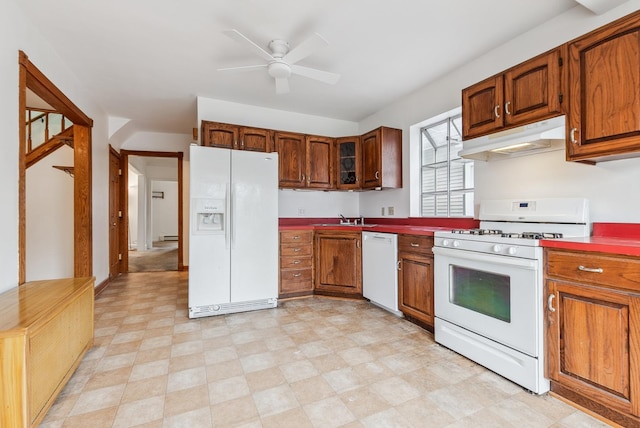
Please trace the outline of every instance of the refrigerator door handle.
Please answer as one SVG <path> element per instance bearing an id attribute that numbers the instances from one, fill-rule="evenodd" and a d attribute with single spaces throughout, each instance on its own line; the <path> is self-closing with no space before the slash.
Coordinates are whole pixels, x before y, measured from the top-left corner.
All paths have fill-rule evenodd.
<path id="1" fill-rule="evenodd" d="M 228 217 L 230 218 L 231 236 L 231 248 L 234 249 L 235 247 L 236 236 L 235 219 L 235 203 L 236 205 L 235 195 L 236 193 L 234 189 L 235 185 L 231 185 L 230 202 L 231 207 L 230 208 L 230 213 Z"/>
<path id="2" fill-rule="evenodd" d="M 226 194 L 225 201 L 226 205 L 225 210 L 225 218 L 224 222 L 225 232 L 225 248 L 228 249 L 230 248 L 230 241 L 231 237 L 230 235 L 231 213 L 231 206 L 230 187 L 230 183 L 226 182 Z"/>

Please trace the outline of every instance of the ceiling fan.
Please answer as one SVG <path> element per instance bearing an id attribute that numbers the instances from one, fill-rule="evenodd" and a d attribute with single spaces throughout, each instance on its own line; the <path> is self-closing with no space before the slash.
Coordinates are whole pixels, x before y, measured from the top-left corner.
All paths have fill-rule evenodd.
<path id="1" fill-rule="evenodd" d="M 319 48 L 329 44 L 320 34 L 316 33 L 291 50 L 287 41 L 279 39 L 271 40 L 268 45 L 270 53 L 237 30 L 233 29 L 224 31 L 224 34 L 250 48 L 267 62 L 263 64 L 255 65 L 232 67 L 218 69 L 218 71 L 249 71 L 262 68 L 266 68 L 269 75 L 275 79 L 276 89 L 277 94 L 288 93 L 290 89 L 288 78 L 293 74 L 299 75 L 329 84 L 336 84 L 341 75 L 334 73 L 294 64 L 310 55 Z"/>

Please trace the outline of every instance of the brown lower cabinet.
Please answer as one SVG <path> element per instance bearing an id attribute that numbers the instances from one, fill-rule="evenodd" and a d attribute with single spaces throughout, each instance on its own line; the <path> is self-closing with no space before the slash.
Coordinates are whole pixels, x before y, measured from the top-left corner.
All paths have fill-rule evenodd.
<path id="1" fill-rule="evenodd" d="M 640 426 L 640 260 L 631 257 L 563 250 L 547 249 L 545 253 L 546 303 L 547 376 L 551 379 L 552 391 L 625 427 Z"/>
<path id="2" fill-rule="evenodd" d="M 361 231 L 330 231 L 315 231 L 314 257 L 315 261 L 315 293 L 319 294 L 353 296 L 362 296 Z"/>
<path id="3" fill-rule="evenodd" d="M 399 309 L 406 317 L 417 321 L 433 331 L 433 309 L 434 305 L 433 292 L 433 255 L 432 251 L 433 243 L 433 237 L 429 236 L 407 235 L 401 233 L 398 237 L 398 287 Z"/>
<path id="4" fill-rule="evenodd" d="M 313 290 L 313 266 L 312 264 L 313 230 L 288 230 L 286 231 L 280 231 L 280 267 L 279 298 L 293 297 L 312 294 Z"/>

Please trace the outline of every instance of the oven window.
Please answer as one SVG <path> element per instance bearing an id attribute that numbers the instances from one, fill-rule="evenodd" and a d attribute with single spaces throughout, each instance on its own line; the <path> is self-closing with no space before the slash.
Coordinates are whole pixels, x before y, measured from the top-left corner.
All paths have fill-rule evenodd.
<path id="1" fill-rule="evenodd" d="M 454 304 L 468 309 L 506 322 L 510 322 L 510 277 L 504 275 L 456 266 L 451 266 L 452 273 L 451 278 L 452 278 L 450 298 L 450 302 Z"/>

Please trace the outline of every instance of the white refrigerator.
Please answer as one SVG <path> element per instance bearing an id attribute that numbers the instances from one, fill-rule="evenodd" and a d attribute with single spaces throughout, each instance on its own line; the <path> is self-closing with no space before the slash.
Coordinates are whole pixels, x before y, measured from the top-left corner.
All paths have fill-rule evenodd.
<path id="1" fill-rule="evenodd" d="M 192 145 L 190 149 L 190 218 L 189 251 L 189 290 L 188 295 L 189 317 L 193 318 L 277 307 L 278 290 L 278 154 L 215 148 Z"/>

